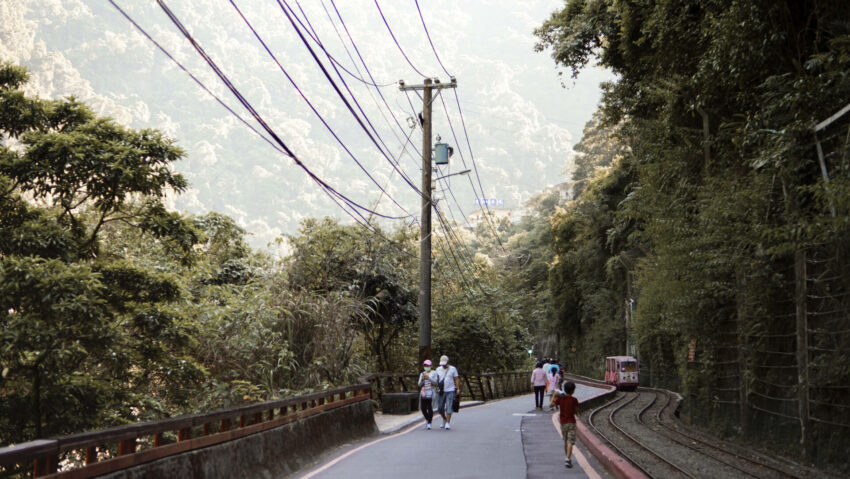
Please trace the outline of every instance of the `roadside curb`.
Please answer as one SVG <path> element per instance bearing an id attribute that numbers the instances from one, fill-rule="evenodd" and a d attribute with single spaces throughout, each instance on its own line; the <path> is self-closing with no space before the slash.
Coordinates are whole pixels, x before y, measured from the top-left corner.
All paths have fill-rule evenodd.
<path id="1" fill-rule="evenodd" d="M 577 435 L 583 444 L 605 468 L 611 474 L 618 479 L 643 479 L 648 477 L 623 458 L 605 445 L 578 419 L 576 426 L 576 431 Z"/>
<path id="2" fill-rule="evenodd" d="M 586 448 L 605 468 L 611 474 L 618 479 L 648 479 L 647 476 L 621 456 L 612 450 L 585 426 L 577 416 L 576 427 L 576 434 Z M 606 391 L 580 402 L 582 407 L 598 402 L 616 393 L 616 387 L 579 376 L 575 382 L 604 389 Z"/>

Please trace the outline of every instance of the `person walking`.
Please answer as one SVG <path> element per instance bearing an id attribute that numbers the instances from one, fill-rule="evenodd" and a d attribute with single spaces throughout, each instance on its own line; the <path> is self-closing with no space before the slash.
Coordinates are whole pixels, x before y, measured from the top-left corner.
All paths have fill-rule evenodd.
<path id="1" fill-rule="evenodd" d="M 546 377 L 547 381 L 547 385 L 546 390 L 550 398 L 550 402 L 552 398 L 554 398 L 559 388 L 561 378 L 558 372 L 559 370 L 558 366 L 553 364 L 549 366 L 549 371 Z M 550 410 L 554 410 L 554 406 L 550 404 Z"/>
<path id="2" fill-rule="evenodd" d="M 535 398 L 535 409 L 542 411 L 544 399 L 544 394 L 547 383 L 546 373 L 543 369 L 543 362 L 538 362 L 535 368 L 532 372 L 530 380 L 534 390 Z"/>
<path id="3" fill-rule="evenodd" d="M 557 391 L 550 401 L 550 407 L 558 406 L 559 410 L 559 422 L 561 427 L 564 444 L 565 458 L 565 467 L 572 468 L 571 456 L 572 450 L 575 443 L 576 431 L 576 415 L 580 413 L 579 401 L 573 396 L 576 386 L 572 381 L 567 381 L 563 386 L 563 390 Z"/>
<path id="4" fill-rule="evenodd" d="M 450 423 L 455 401 L 460 399 L 455 396 L 459 389 L 459 375 L 457 369 L 453 366 L 449 365 L 449 360 L 448 356 L 444 355 L 440 357 L 440 366 L 431 376 L 437 386 L 437 398 L 438 412 L 444 421 L 440 428 L 451 429 Z"/>
<path id="5" fill-rule="evenodd" d="M 420 374 L 418 380 L 418 385 L 420 388 L 420 398 L 419 396 L 420 409 L 426 422 L 426 430 L 430 430 L 433 416 L 433 411 L 434 391 L 433 382 L 431 378 L 431 368 L 432 364 L 431 360 L 427 359 L 423 362 L 423 370 Z"/>

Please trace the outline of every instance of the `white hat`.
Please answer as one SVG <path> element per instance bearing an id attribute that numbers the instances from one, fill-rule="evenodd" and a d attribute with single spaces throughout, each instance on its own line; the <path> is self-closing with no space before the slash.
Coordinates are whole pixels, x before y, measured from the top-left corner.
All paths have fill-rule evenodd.
<path id="1" fill-rule="evenodd" d="M 440 357 L 440 363 L 438 363 L 442 366 L 444 366 L 448 364 L 449 360 L 448 356 L 444 355 Z"/>

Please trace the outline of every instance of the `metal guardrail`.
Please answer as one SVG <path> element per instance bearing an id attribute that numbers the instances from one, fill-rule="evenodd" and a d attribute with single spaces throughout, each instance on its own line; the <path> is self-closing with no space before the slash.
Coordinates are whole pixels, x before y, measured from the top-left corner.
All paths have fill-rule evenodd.
<path id="1" fill-rule="evenodd" d="M 134 465 L 236 439 L 277 427 L 333 409 L 371 399 L 371 383 L 364 383 L 310 394 L 200 414 L 139 423 L 49 439 L 42 439 L 0 448 L 0 465 L 9 466 L 33 464 L 33 477 L 88 478 L 120 470 Z M 64 454 L 64 462 L 59 463 Z"/>
<path id="2" fill-rule="evenodd" d="M 513 372 L 466 374 L 460 374 L 461 387 L 460 392 L 461 399 L 486 401 L 526 393 L 533 391 L 530 382 L 531 371 L 517 371 Z M 391 392 L 403 392 L 418 391 L 418 374 L 382 373 L 373 373 L 358 379 L 364 383 L 370 383 L 372 387 L 373 397 L 380 401 L 384 393 Z"/>

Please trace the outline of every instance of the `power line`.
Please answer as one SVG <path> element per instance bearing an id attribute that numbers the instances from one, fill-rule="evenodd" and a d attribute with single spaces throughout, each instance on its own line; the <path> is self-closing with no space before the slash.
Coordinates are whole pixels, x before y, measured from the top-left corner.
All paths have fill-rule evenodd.
<path id="1" fill-rule="evenodd" d="M 374 78 L 359 49 L 333 0 L 329 0 L 356 54 L 370 79 L 375 82 Z M 356 70 L 359 72 L 359 68 L 353 58 L 341 36 L 325 3 L 321 0 L 323 7 L 330 22 L 345 48 L 346 52 L 354 65 Z M 399 130 L 404 134 L 404 129 L 399 122 L 389 104 L 380 89 L 375 88 L 385 107 L 389 112 Z M 413 145 L 414 149 L 421 158 L 421 153 L 417 147 Z"/>
<path id="2" fill-rule="evenodd" d="M 483 198 L 485 197 L 484 190 L 480 177 L 471 144 L 468 132 L 466 127 L 462 109 L 459 101 L 459 97 L 456 91 L 454 93 L 466 141 L 473 167 L 474 172 Z M 422 24 L 436 58 L 447 75 L 452 76 L 445 67 L 440 59 L 432 40 L 417 0 L 416 0 L 416 4 Z M 503 252 L 506 252 L 498 233 L 493 225 L 491 217 L 492 213 L 489 208 L 489 206 L 485 203 L 485 207 L 487 211 L 485 217 L 493 232 Z M 447 109 L 446 110 L 447 118 L 451 126 L 451 123 Z M 445 110 L 445 104 L 441 96 L 441 100 Z M 457 138 L 455 134 L 455 140 L 457 144 Z M 452 131 L 454 135 L 454 130 L 452 126 Z M 463 156 L 461 153 L 461 157 L 463 160 Z"/>
<path id="3" fill-rule="evenodd" d="M 470 155 L 474 173 L 478 182 L 479 188 L 483 195 L 484 191 L 471 145 L 470 139 L 463 115 L 459 100 L 459 96 L 454 92 L 455 97 L 467 145 Z M 486 201 L 484 205 L 487 211 L 486 218 L 503 252 L 507 252 L 492 222 L 491 218 L 492 214 Z"/>
<path id="4" fill-rule="evenodd" d="M 467 278 L 463 271 L 463 268 L 460 264 L 451 246 L 451 243 L 447 241 L 447 239 L 439 236 L 435 236 L 437 239 L 437 244 L 443 253 L 444 257 L 450 259 L 454 264 L 455 268 L 459 275 L 464 288 L 471 293 L 473 292 L 470 282 Z M 467 296 L 468 299 L 472 300 L 471 296 Z M 447 247 L 442 247 L 444 242 Z M 448 254 L 446 251 L 448 248 Z"/>
<path id="5" fill-rule="evenodd" d="M 395 85 L 397 82 L 383 83 L 379 84 L 373 81 L 370 81 L 363 78 L 359 71 L 356 75 L 348 69 L 326 50 L 322 47 L 323 51 L 328 57 L 329 61 L 330 61 L 351 77 L 368 86 L 379 88 L 383 88 Z M 318 45 L 322 46 L 322 42 L 319 40 L 317 32 L 313 28 L 308 19 L 306 13 L 301 6 L 299 1 L 295 0 L 295 3 L 302 14 L 311 31 L 307 31 L 308 36 Z"/>
<path id="6" fill-rule="evenodd" d="M 407 147 L 407 143 L 405 143 L 404 142 L 402 151 L 399 153 L 399 157 L 405 153 Z M 375 205 L 372 209 L 376 209 L 379 203 L 382 198 L 382 195 L 379 195 L 378 199 L 376 200 Z M 410 133 L 407 137 L 408 142 L 410 138 L 415 130 L 415 128 L 411 128 Z M 387 187 L 392 178 L 392 174 L 396 171 L 394 169 L 391 173 L 390 171 L 390 176 L 387 181 Z"/>
<path id="7" fill-rule="evenodd" d="M 384 217 L 370 209 L 362 207 L 341 194 L 314 175 L 310 175 L 311 179 L 318 184 L 323 192 L 348 216 L 368 232 L 386 241 L 389 245 L 403 254 L 415 258 L 419 257 L 398 246 L 397 242 L 385 236 L 381 230 L 370 223 L 357 208 L 363 209 L 371 214 Z M 229 112 L 258 136 L 268 143 L 276 150 L 292 159 L 298 163 L 298 159 L 293 157 L 278 145 L 264 135 L 245 120 L 234 110 L 227 105 L 221 98 L 216 95 L 202 82 L 134 20 L 117 4 L 113 0 L 109 0 L 113 7 L 123 16 L 144 36 L 193 80 L 197 84 Z M 303 169 L 306 166 L 300 165 Z"/>
<path id="8" fill-rule="evenodd" d="M 418 0 L 415 0 L 415 4 L 418 12 L 425 32 L 430 45 L 435 56 L 438 62 L 443 70 L 448 76 L 452 76 L 448 71 L 442 62 L 437 52 L 427 27 L 419 5 Z"/>
<path id="9" fill-rule="evenodd" d="M 380 7 L 378 0 L 373 0 L 383 21 L 389 33 L 397 47 L 407 62 L 412 68 L 415 71 L 421 76 L 427 78 L 428 76 L 422 73 L 411 61 L 399 43 Z"/>
<path id="10" fill-rule="evenodd" d="M 385 159 L 396 169 L 399 169 L 380 146 L 377 141 L 357 114 L 323 64 L 305 38 L 303 34 L 296 24 L 286 7 L 285 9 L 283 4 L 289 5 L 283 0 L 277 0 L 277 2 L 295 30 L 302 42 L 309 51 L 314 60 L 320 68 L 326 78 L 331 84 L 337 94 L 360 126 Z M 402 177 L 414 191 L 421 196 L 421 192 L 406 176 L 403 172 L 399 172 Z M 292 15 L 295 15 L 293 10 Z"/>
<path id="11" fill-rule="evenodd" d="M 293 160 L 296 164 L 306 172 L 311 179 L 320 186 L 321 190 L 349 216 L 355 221 L 359 222 L 346 207 L 339 204 L 340 200 L 356 214 L 365 220 L 359 210 L 373 212 L 368 208 L 364 207 L 341 193 L 316 175 L 305 165 L 294 154 L 241 95 L 229 81 L 224 78 L 225 83 L 237 99 L 272 138 L 270 139 L 261 133 L 214 93 L 158 42 L 113 0 L 109 0 L 110 4 L 142 34 L 208 94 L 246 126 L 276 150 Z M 401 219 L 405 217 L 393 217 L 374 212 L 377 216 L 389 219 Z M 218 76 L 219 72 L 214 65 L 210 65 Z"/>
<path id="12" fill-rule="evenodd" d="M 438 220 L 443 227 L 444 231 L 446 231 L 447 235 L 444 239 L 454 261 L 460 275 L 465 284 L 470 283 L 477 285 L 474 281 L 468 281 L 462 270 L 462 268 L 458 259 L 459 254 L 456 254 L 452 245 L 452 241 L 449 228 L 446 224 L 442 215 L 435 205 L 433 207 L 437 215 Z M 489 296 L 481 289 L 480 284 L 478 289 L 481 294 L 485 296 Z M 474 271 L 474 265 L 473 263 L 471 270 Z M 440 236 L 437 236 L 439 241 Z"/>
<path id="13" fill-rule="evenodd" d="M 380 184 L 355 156 L 328 123 L 306 96 L 298 85 L 283 66 L 250 22 L 241 11 L 233 0 L 229 0 L 231 4 L 242 19 L 287 79 L 303 100 L 316 115 L 320 121 L 344 150 L 373 183 L 397 206 L 408 215 L 412 214 L 382 188 Z"/>
<path id="14" fill-rule="evenodd" d="M 388 147 L 363 109 L 341 74 L 334 64 L 331 64 L 340 80 L 349 94 L 363 117 L 380 142 L 383 146 L 384 150 L 381 149 L 370 135 L 370 138 L 382 154 L 390 163 L 394 170 L 398 172 L 409 186 L 421 196 L 421 192 L 403 171 L 399 169 L 400 165 L 400 156 L 396 159 L 395 164 L 388 156 L 389 149 Z M 307 26 L 304 25 L 299 17 L 295 13 L 285 0 L 282 2 L 287 6 L 291 14 L 298 22 L 301 26 L 330 59 L 330 55 L 320 40 L 319 40 L 316 32 L 303 9 L 301 8 L 300 3 L 296 0 L 296 4 L 304 17 Z M 350 105 L 347 104 L 352 114 L 357 118 L 356 114 L 351 110 Z M 337 88 L 337 91 L 345 102 L 345 97 L 342 97 L 341 93 Z M 361 123 L 362 128 L 363 127 L 367 134 L 369 134 L 368 130 L 365 130 L 365 126 Z M 312 29 L 313 35 L 309 34 Z M 278 3 L 283 8 L 279 0 Z M 333 82 L 328 76 L 328 80 Z M 297 29 L 298 26 L 292 25 Z M 317 62 L 319 60 L 314 56 Z M 305 45 L 309 47 L 305 41 Z M 404 152 L 406 148 L 401 151 Z"/>

